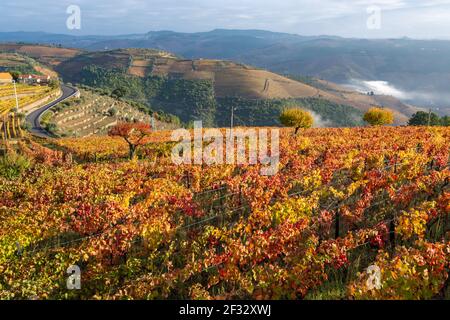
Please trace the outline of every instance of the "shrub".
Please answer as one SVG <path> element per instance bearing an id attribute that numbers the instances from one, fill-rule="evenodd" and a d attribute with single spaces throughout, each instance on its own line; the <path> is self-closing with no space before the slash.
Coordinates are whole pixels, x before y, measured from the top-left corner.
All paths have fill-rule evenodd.
<path id="1" fill-rule="evenodd" d="M 117 98 L 121 98 L 127 95 L 128 91 L 126 87 L 120 87 L 115 89 L 114 89 L 111 94 L 111 96 Z"/>
<path id="2" fill-rule="evenodd" d="M 58 80 L 54 79 L 55 80 L 51 80 L 49 84 L 49 86 L 53 89 L 59 88 L 60 84 Z"/>
<path id="3" fill-rule="evenodd" d="M 32 129 L 32 125 L 28 122 L 24 121 L 21 125 L 21 129 L 26 131 L 30 131 Z"/>
<path id="4" fill-rule="evenodd" d="M 16 179 L 18 177 L 27 169 L 30 167 L 30 161 L 25 157 L 20 155 L 15 152 L 9 152 L 4 156 L 0 158 L 0 176 L 10 180 Z"/>
<path id="5" fill-rule="evenodd" d="M 118 112 L 116 108 L 111 108 L 108 110 L 108 114 L 112 117 L 116 116 Z"/>
<path id="6" fill-rule="evenodd" d="M 295 127 L 295 134 L 297 134 L 300 128 L 311 128 L 314 121 L 311 113 L 305 110 L 298 108 L 289 108 L 291 109 L 286 109 L 281 113 L 280 117 L 280 121 L 284 126 L 291 127 Z"/>
<path id="7" fill-rule="evenodd" d="M 51 133 L 55 133 L 57 129 L 57 125 L 55 123 L 51 122 L 45 125 L 45 129 L 49 132 Z"/>
<path id="8" fill-rule="evenodd" d="M 393 124 L 394 122 L 394 115 L 392 111 L 393 110 L 387 109 L 374 107 L 369 110 L 364 116 L 363 120 L 373 126 L 379 126 Z"/>

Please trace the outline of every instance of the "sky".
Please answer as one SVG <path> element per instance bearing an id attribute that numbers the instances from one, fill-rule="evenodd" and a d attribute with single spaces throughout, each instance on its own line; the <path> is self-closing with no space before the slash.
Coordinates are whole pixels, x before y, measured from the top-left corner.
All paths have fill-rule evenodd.
<path id="1" fill-rule="evenodd" d="M 305 35 L 334 35 L 346 37 L 371 38 L 392 38 L 405 37 L 427 39 L 450 39 L 450 0 L 272 0 L 111 0 L 0 0 L 0 8 L 2 15 L 0 22 L 0 31 L 40 31 L 78 35 L 111 35 L 137 33 L 145 33 L 150 31 L 169 30 L 180 32 L 201 32 L 216 29 L 257 29 Z M 72 5 L 78 6 L 81 11 L 81 29 L 69 29 L 66 22 L 69 17 L 67 8 Z"/>

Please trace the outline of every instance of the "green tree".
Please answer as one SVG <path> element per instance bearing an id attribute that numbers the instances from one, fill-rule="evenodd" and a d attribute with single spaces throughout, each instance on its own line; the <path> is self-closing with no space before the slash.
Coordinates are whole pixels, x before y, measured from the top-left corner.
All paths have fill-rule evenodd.
<path id="1" fill-rule="evenodd" d="M 119 87 L 112 91 L 111 95 L 116 98 L 121 98 L 127 95 L 128 91 L 127 88 L 123 87 Z"/>
<path id="2" fill-rule="evenodd" d="M 314 122 L 314 120 L 310 112 L 299 108 L 290 108 L 283 111 L 280 116 L 280 121 L 283 125 L 287 127 L 291 127 L 295 128 L 295 134 L 298 134 L 299 129 L 304 128 L 311 128 Z"/>
<path id="3" fill-rule="evenodd" d="M 437 126 L 441 125 L 441 121 L 438 115 L 434 113 L 424 112 L 425 111 L 420 111 L 416 113 L 409 119 L 408 125 L 413 126 L 426 126 L 430 125 L 433 126 Z"/>
<path id="4" fill-rule="evenodd" d="M 10 73 L 14 80 L 17 82 L 19 78 L 20 74 L 19 72 L 15 71 L 11 71 Z"/>
<path id="5" fill-rule="evenodd" d="M 450 116 L 446 116 L 442 117 L 440 121 L 442 126 L 450 126 Z"/>
<path id="6" fill-rule="evenodd" d="M 394 115 L 392 111 L 393 110 L 383 108 L 373 107 L 364 115 L 363 120 L 373 126 L 379 126 L 393 124 L 394 122 Z"/>
<path id="7" fill-rule="evenodd" d="M 58 80 L 57 79 L 53 79 L 49 82 L 49 86 L 53 89 L 59 88 L 60 84 Z"/>

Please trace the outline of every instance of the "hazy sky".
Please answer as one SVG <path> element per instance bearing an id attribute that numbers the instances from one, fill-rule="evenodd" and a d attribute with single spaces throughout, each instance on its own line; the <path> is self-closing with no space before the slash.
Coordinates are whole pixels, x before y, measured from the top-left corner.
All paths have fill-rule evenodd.
<path id="1" fill-rule="evenodd" d="M 44 31 L 56 33 L 79 34 L 114 34 L 143 33 L 156 30 L 170 30 L 182 32 L 208 31 L 216 28 L 239 29 L 259 29 L 308 35 L 317 35 L 322 34 L 359 37 L 398 37 L 407 36 L 415 38 L 450 38 L 450 0 L 277 0 L 120 0 L 0 0 L 0 7 L 2 15 L 0 22 L 0 31 Z M 81 30 L 70 30 L 65 26 L 68 16 L 66 12 L 68 5 L 78 5 L 81 10 Z M 381 10 L 381 29 L 369 29 L 366 24 L 370 15 L 366 10 L 372 6 L 378 6 Z"/>

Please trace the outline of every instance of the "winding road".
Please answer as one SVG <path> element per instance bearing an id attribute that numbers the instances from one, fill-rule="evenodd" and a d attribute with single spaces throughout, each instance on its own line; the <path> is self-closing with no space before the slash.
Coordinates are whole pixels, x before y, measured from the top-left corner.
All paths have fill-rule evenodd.
<path id="1" fill-rule="evenodd" d="M 62 96 L 61 97 L 38 109 L 26 116 L 26 121 L 32 125 L 32 130 L 28 130 L 34 135 L 39 137 L 46 138 L 52 137 L 52 134 L 47 131 L 41 126 L 40 121 L 42 116 L 46 111 L 67 99 L 77 94 L 78 90 L 75 88 L 65 85 L 61 85 Z"/>

